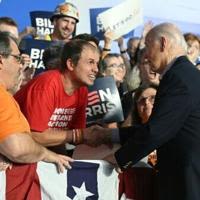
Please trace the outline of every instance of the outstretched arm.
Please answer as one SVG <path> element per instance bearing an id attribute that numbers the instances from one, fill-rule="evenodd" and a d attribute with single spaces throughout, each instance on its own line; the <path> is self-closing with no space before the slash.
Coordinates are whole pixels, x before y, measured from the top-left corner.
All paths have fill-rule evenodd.
<path id="1" fill-rule="evenodd" d="M 63 172 L 64 168 L 71 168 L 70 163 L 71 162 L 73 162 L 73 159 L 69 157 L 62 155 L 60 155 L 50 151 L 44 147 L 35 142 L 32 138 L 30 134 L 24 133 L 14 133 L 5 138 L 0 144 L 0 152 L 11 161 L 19 163 L 32 163 L 40 161 L 42 161 L 54 163 L 57 165 L 58 169 L 59 172 Z"/>

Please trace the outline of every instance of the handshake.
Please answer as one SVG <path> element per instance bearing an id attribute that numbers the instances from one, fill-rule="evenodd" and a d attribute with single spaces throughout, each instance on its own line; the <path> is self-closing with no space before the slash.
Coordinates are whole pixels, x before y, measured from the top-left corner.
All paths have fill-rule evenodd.
<path id="1" fill-rule="evenodd" d="M 93 147 L 96 147 L 102 144 L 105 144 L 110 145 L 112 142 L 111 137 L 112 139 L 112 129 L 107 128 L 103 128 L 103 127 L 98 125 L 94 125 L 88 128 L 84 129 L 83 130 L 83 143 Z"/>
<path id="2" fill-rule="evenodd" d="M 110 150 L 105 150 L 107 151 L 98 153 L 100 152 L 97 153 L 96 150 L 93 152 L 96 152 L 95 158 L 107 161 L 115 167 L 116 171 L 120 173 L 121 171 L 121 170 L 118 166 L 113 153 L 114 153 L 115 149 L 116 151 L 119 147 L 120 146 L 116 146 L 114 147 L 112 143 L 113 143 L 112 138 L 113 133 L 113 129 L 107 128 L 97 125 L 94 125 L 90 127 L 82 130 L 82 136 L 83 134 L 82 141 L 78 144 L 85 144 L 92 147 L 97 147 L 103 144 L 107 145 L 108 146 Z M 89 155 L 93 157 L 92 153 L 87 153 L 84 156 L 85 157 Z M 83 156 L 83 152 L 81 152 L 86 150 L 86 149 L 81 149 L 80 151 Z M 77 153 L 78 159 L 80 159 L 78 152 Z M 104 151 L 104 149 L 102 149 L 99 151 L 103 150 Z M 99 157 L 100 155 L 100 159 Z"/>

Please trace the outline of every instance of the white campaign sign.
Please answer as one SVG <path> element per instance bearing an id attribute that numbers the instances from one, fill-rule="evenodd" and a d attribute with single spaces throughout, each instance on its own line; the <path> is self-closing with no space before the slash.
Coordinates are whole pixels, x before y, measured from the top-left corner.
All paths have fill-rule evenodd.
<path id="1" fill-rule="evenodd" d="M 112 39 L 116 39 L 125 34 L 126 34 L 137 27 L 143 23 L 143 16 L 142 11 L 141 0 L 127 0 L 122 3 L 106 11 L 99 14 L 98 17 L 103 26 L 105 30 L 110 30 L 114 32 L 114 38 Z"/>

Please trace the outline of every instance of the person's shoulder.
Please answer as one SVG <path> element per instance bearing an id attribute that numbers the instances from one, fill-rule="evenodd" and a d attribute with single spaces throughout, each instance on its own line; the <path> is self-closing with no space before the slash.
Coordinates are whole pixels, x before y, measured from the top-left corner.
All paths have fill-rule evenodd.
<path id="1" fill-rule="evenodd" d="M 194 93 L 199 89 L 200 85 L 200 70 L 197 69 L 194 65 L 194 64 L 189 61 L 187 57 L 181 57 L 169 71 L 168 76 L 168 84 L 169 82 L 169 77 L 170 79 L 171 84 L 173 84 L 177 87 L 178 83 L 179 84 L 183 86 L 188 90 L 193 93 L 194 91 Z"/>
<path id="2" fill-rule="evenodd" d="M 55 69 L 56 70 L 49 70 L 41 73 L 35 77 L 33 78 L 41 80 L 45 79 L 46 81 L 46 79 L 49 80 L 53 79 L 53 80 L 57 78 L 61 75 L 60 71 Z"/>
<path id="3" fill-rule="evenodd" d="M 9 107 L 9 109 L 13 108 L 13 105 L 15 108 L 16 103 L 13 97 L 6 89 L 1 86 L 0 87 L 0 110 L 3 109 L 9 110 L 8 109 Z"/>
<path id="4" fill-rule="evenodd" d="M 173 65 L 176 67 L 172 67 L 172 69 L 179 70 L 181 71 L 180 67 L 177 66 L 181 66 L 181 68 L 184 68 L 189 69 L 189 66 L 191 68 L 195 68 L 194 64 L 190 62 L 190 60 L 186 57 L 188 56 L 182 56 L 178 57 L 175 61 Z"/>
<path id="5" fill-rule="evenodd" d="M 6 100 L 11 100 L 12 99 L 12 95 L 2 86 L 0 84 L 0 102 L 2 102 Z"/>
<path id="6" fill-rule="evenodd" d="M 39 74 L 36 76 L 25 85 L 14 95 L 15 99 L 22 98 L 26 95 L 31 93 L 34 91 L 46 91 L 55 90 L 55 87 L 60 84 L 60 80 L 61 80 L 60 76 L 60 72 L 56 70 L 48 70 L 50 71 L 43 72 L 40 74 Z"/>
<path id="7" fill-rule="evenodd" d="M 200 70 L 198 70 L 196 66 L 190 61 L 189 60 L 186 56 L 181 56 L 183 57 L 178 58 L 176 62 L 175 63 L 175 67 L 172 67 L 173 70 L 172 71 L 177 74 L 181 74 L 182 77 L 187 76 L 185 77 L 192 75 L 194 76 L 195 75 L 199 76 L 200 74 Z"/>
<path id="8" fill-rule="evenodd" d="M 43 72 L 32 79 L 32 81 L 30 81 L 30 87 L 34 85 L 39 88 L 48 88 L 52 86 L 56 82 L 60 81 L 61 77 L 60 72 L 57 70 L 51 70 Z"/>

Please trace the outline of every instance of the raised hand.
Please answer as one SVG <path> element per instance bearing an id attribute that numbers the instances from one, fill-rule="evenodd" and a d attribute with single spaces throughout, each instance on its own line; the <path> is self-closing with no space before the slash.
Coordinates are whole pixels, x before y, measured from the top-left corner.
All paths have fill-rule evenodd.
<path id="1" fill-rule="evenodd" d="M 145 38 L 147 34 L 153 27 L 154 26 L 152 21 L 147 21 L 149 22 L 145 23 L 142 34 L 142 37 Z"/>
<path id="2" fill-rule="evenodd" d="M 23 39 L 25 36 L 30 35 L 34 37 L 34 39 L 37 35 L 37 31 L 36 28 L 29 26 L 25 27 L 25 29 L 21 32 L 19 34 L 19 40 Z"/>
<path id="3" fill-rule="evenodd" d="M 114 154 L 110 154 L 110 155 L 104 158 L 104 160 L 108 162 L 113 165 L 115 169 L 118 173 L 122 173 L 122 170 L 120 169 L 114 156 Z"/>
<path id="4" fill-rule="evenodd" d="M 124 45 L 124 39 L 125 38 L 121 37 L 117 39 L 116 38 L 116 42 L 117 42 L 120 49 L 121 50 L 124 50 L 125 49 Z M 124 49 L 123 49 L 123 48 L 124 48 Z"/>
<path id="5" fill-rule="evenodd" d="M 21 55 L 23 59 L 23 69 L 25 69 L 27 67 L 31 67 L 32 61 L 31 57 L 27 54 L 23 54 Z"/>
<path id="6" fill-rule="evenodd" d="M 106 30 L 106 32 L 104 34 L 104 43 L 105 41 L 104 47 L 106 48 L 110 48 L 113 40 L 114 38 L 114 32 L 111 30 Z"/>

